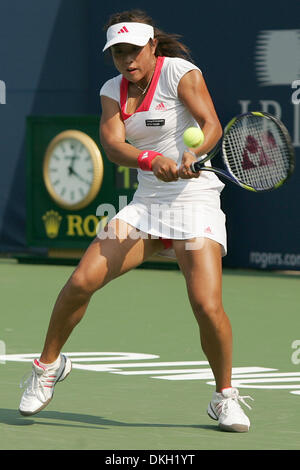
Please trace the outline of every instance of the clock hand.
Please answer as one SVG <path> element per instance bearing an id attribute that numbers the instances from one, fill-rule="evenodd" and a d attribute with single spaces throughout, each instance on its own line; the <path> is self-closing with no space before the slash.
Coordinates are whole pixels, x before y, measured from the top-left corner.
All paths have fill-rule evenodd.
<path id="1" fill-rule="evenodd" d="M 71 164 L 68 168 L 70 173 L 70 169 L 72 170 L 74 166 L 75 160 L 78 159 L 79 159 L 79 157 L 75 155 L 71 156 L 65 156 L 65 159 L 69 159 L 71 160 Z"/>
<path id="2" fill-rule="evenodd" d="M 87 185 L 91 185 L 89 184 L 91 183 L 86 180 L 74 170 L 74 166 L 75 160 L 80 158 L 80 157 L 76 155 L 71 155 L 73 156 L 68 156 L 64 157 L 67 159 L 71 159 L 71 164 L 68 168 L 69 174 L 69 176 L 74 175 L 83 182 L 87 184 Z"/>
<path id="3" fill-rule="evenodd" d="M 71 161 L 70 167 L 69 165 L 68 167 L 69 175 L 71 175 L 75 173 L 74 168 L 73 170 L 74 166 L 75 160 L 81 158 L 75 155 L 72 156 L 66 156 L 65 159 L 70 159 Z"/>
<path id="4" fill-rule="evenodd" d="M 80 175 L 72 169 L 71 170 L 73 170 L 69 173 L 75 175 L 76 177 L 85 183 L 89 185 L 90 185 L 90 182 L 86 180 Z M 69 169 L 70 170 L 70 166 Z"/>

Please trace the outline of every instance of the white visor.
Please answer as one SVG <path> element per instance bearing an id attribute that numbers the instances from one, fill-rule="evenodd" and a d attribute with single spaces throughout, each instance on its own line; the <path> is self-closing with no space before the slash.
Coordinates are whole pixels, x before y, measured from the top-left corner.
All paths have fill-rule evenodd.
<path id="1" fill-rule="evenodd" d="M 120 23 L 110 26 L 107 31 L 107 41 L 103 49 L 103 53 L 107 49 L 113 45 L 120 43 L 127 43 L 139 46 L 145 46 L 148 42 L 150 38 L 154 39 L 154 28 L 150 25 L 142 23 L 134 22 L 123 22 L 125 23 Z"/>

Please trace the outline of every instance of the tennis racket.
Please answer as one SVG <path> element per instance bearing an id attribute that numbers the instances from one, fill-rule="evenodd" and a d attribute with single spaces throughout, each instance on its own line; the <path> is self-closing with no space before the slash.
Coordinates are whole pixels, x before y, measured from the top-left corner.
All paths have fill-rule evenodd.
<path id="1" fill-rule="evenodd" d="M 213 150 L 191 165 L 191 171 L 195 172 L 202 171 L 212 171 L 245 189 L 256 192 L 275 190 L 285 183 L 294 171 L 295 163 L 294 149 L 288 131 L 280 120 L 267 113 L 261 112 L 249 112 L 233 118 L 226 126 L 222 138 Z M 217 155 L 221 150 L 225 169 L 224 170 L 205 165 L 205 163 Z"/>

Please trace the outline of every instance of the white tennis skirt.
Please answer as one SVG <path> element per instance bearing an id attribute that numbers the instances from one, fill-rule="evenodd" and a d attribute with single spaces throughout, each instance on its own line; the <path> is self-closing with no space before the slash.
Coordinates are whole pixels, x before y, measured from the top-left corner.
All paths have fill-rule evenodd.
<path id="1" fill-rule="evenodd" d="M 176 258 L 175 252 L 172 247 L 172 240 L 186 240 L 198 238 L 209 238 L 219 243 L 222 248 L 222 257 L 227 254 L 226 218 L 220 206 L 220 191 L 216 190 L 204 190 L 200 193 L 196 194 L 192 201 L 190 195 L 182 194 L 170 202 L 168 198 L 143 197 L 135 195 L 130 203 L 118 212 L 113 219 L 120 219 L 153 238 L 161 238 L 166 248 L 158 254 L 172 258 Z"/>

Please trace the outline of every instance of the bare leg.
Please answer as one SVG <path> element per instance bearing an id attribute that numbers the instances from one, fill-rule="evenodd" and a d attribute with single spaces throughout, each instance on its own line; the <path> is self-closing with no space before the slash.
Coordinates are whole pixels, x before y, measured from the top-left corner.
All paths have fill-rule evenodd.
<path id="1" fill-rule="evenodd" d="M 232 361 L 232 332 L 230 322 L 223 308 L 222 301 L 222 274 L 221 251 L 220 245 L 212 240 L 205 238 L 202 242 L 203 246 L 195 250 L 189 250 L 185 249 L 186 241 L 175 241 L 174 246 L 181 269 L 185 277 L 190 301 L 200 329 L 201 346 L 208 360 L 214 375 L 216 383 L 216 391 L 220 392 L 222 388 L 231 387 Z"/>
<path id="2" fill-rule="evenodd" d="M 82 318 L 88 306 L 90 300 L 94 292 L 99 289 L 110 281 L 140 264 L 146 259 L 161 248 L 162 244 L 160 240 L 148 238 L 135 240 L 127 236 L 123 238 L 125 233 L 132 228 L 124 222 L 118 220 L 114 226 L 117 235 L 115 239 L 107 238 L 103 240 L 96 238 L 91 244 L 84 255 L 81 261 L 66 284 L 61 291 L 56 301 L 50 321 L 43 350 L 40 359 L 41 362 L 46 364 L 54 362 L 57 358 L 63 346 L 69 337 L 74 328 Z"/>

